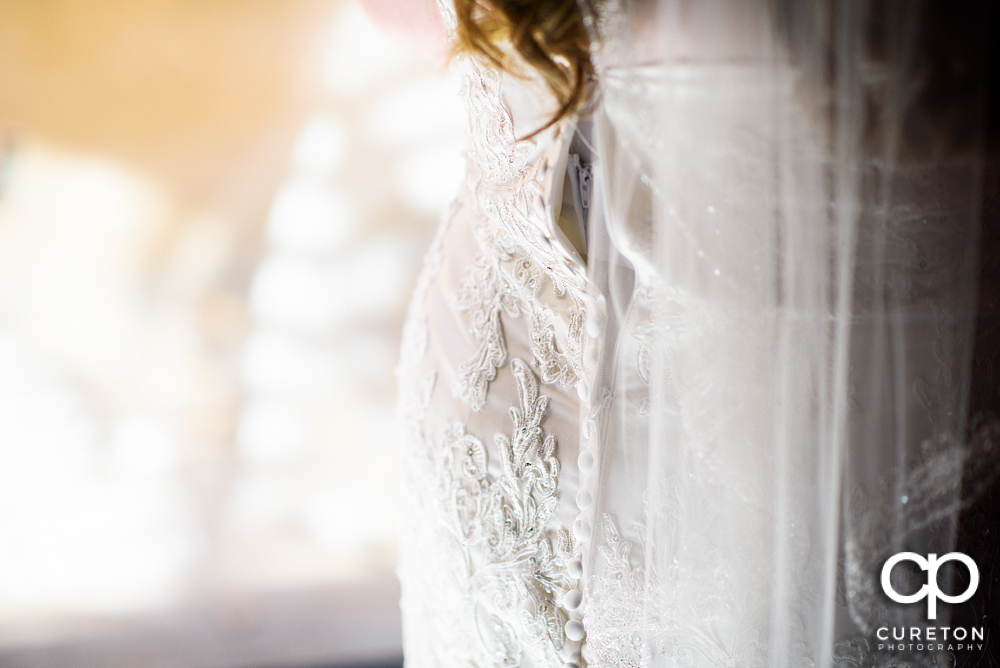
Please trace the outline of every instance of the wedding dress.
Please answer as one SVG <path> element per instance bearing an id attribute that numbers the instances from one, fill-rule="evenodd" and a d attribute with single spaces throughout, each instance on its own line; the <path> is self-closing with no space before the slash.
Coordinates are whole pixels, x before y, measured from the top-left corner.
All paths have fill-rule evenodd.
<path id="1" fill-rule="evenodd" d="M 587 277 L 587 265 L 570 239 L 579 221 L 562 199 L 575 123 L 569 119 L 519 142 L 547 122 L 556 107 L 542 81 L 519 80 L 471 58 L 460 58 L 462 91 L 469 113 L 470 140 L 467 177 L 426 258 L 405 325 L 399 370 L 400 416 L 406 432 L 402 446 L 403 510 L 400 563 L 405 656 L 408 665 L 552 666 L 575 658 L 582 633 L 579 605 L 581 530 L 571 531 L 579 511 L 575 500 L 580 483 L 578 426 L 581 394 L 588 389 L 584 360 L 601 336 L 600 295 Z M 442 13 L 454 26 L 449 7 Z"/>
<path id="2" fill-rule="evenodd" d="M 996 465 L 989 429 L 970 435 L 967 420 L 975 306 L 981 135 L 949 135 L 938 153 L 915 138 L 913 126 L 933 128 L 944 116 L 912 91 L 936 72 L 919 58 L 931 21 L 915 3 L 888 3 L 879 14 L 860 4 L 607 0 L 586 20 L 594 29 L 599 95 L 592 126 L 567 118 L 523 141 L 551 117 L 555 105 L 540 80 L 509 76 L 471 57 L 457 58 L 469 117 L 468 177 L 431 246 L 408 313 L 399 368 L 402 484 L 400 567 L 407 666 L 863 666 L 936 664 L 936 654 L 875 648 L 878 627 L 927 625 L 918 606 L 894 605 L 881 594 L 878 569 L 894 552 L 950 553 L 964 492 L 984 486 Z M 974 82 L 948 99 L 950 117 L 979 123 L 983 86 Z M 977 70 L 983 59 L 973 44 L 966 66 Z M 441 10 L 452 31 L 455 18 L 446 3 Z"/>

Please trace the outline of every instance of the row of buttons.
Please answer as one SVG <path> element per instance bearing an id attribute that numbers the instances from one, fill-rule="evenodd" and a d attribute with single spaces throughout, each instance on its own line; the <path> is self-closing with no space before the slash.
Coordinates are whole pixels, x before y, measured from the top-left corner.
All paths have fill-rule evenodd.
<path id="1" fill-rule="evenodd" d="M 581 415 L 584 416 L 580 452 L 577 460 L 581 483 L 575 500 L 579 511 L 572 528 L 573 534 L 580 543 L 587 544 L 592 538 L 593 532 L 588 512 L 593 504 L 594 495 L 590 487 L 594 484 L 596 459 L 593 452 L 597 437 L 596 422 L 590 408 L 593 373 L 601 354 L 601 338 L 606 305 L 603 297 L 595 298 L 584 293 L 583 297 L 586 307 L 586 345 L 584 349 L 584 365 L 586 369 L 577 386 L 581 402 Z M 584 639 L 586 632 L 584 624 L 578 619 L 571 619 L 565 623 L 566 638 L 574 643 L 570 648 L 564 668 L 579 668 L 579 648 L 577 644 Z M 563 598 L 563 607 L 570 612 L 578 610 L 583 604 L 583 595 L 579 587 L 568 591 Z M 582 580 L 584 568 L 581 559 L 572 559 L 568 565 L 569 575 L 578 580 Z"/>

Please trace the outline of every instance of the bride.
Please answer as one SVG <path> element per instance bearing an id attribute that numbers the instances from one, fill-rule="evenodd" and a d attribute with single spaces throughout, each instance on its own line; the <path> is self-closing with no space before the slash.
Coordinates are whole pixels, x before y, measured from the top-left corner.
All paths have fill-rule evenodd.
<path id="1" fill-rule="evenodd" d="M 995 464 L 989 420 L 967 421 L 970 410 L 989 408 L 970 394 L 975 333 L 980 188 L 984 153 L 986 3 L 952 11 L 936 4 L 694 0 L 443 0 L 440 9 L 470 118 L 467 176 L 427 255 L 405 326 L 399 370 L 403 509 L 400 564 L 406 662 L 415 666 L 803 666 L 940 665 L 975 648 L 917 649 L 883 643 L 879 628 L 948 625 L 949 605 L 931 622 L 920 605 L 895 604 L 883 592 L 881 567 L 894 553 L 952 553 L 962 500 L 988 487 Z M 372 11 L 392 27 L 421 11 L 372 0 Z M 900 591 L 918 590 L 914 573 L 902 569 L 889 575 Z M 969 576 L 958 569 L 941 577 L 962 584 Z"/>

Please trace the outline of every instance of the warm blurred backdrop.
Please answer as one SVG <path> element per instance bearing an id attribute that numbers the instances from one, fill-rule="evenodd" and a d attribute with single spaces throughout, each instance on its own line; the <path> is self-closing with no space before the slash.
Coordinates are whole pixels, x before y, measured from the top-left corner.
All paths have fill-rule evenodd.
<path id="1" fill-rule="evenodd" d="M 199 666 L 233 667 L 335 666 L 398 662 L 400 645 L 394 566 L 393 366 L 406 302 L 430 236 L 461 177 L 461 112 L 453 83 L 438 65 L 422 61 L 380 33 L 350 0 L 0 0 L 0 666 L 70 667 Z"/>

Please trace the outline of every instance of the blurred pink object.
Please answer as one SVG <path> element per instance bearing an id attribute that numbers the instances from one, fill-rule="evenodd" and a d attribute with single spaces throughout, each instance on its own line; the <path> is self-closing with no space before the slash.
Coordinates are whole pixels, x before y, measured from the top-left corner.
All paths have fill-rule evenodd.
<path id="1" fill-rule="evenodd" d="M 399 40 L 420 57 L 436 61 L 443 61 L 447 52 L 447 41 L 445 27 L 435 0 L 361 0 L 361 5 L 376 24 L 389 35 Z"/>

